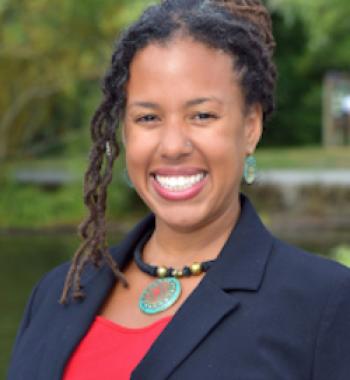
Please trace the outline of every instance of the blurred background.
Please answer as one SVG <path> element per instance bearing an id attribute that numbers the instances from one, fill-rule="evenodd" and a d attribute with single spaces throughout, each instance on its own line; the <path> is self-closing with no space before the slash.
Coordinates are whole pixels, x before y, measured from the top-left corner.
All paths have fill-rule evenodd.
<path id="1" fill-rule="evenodd" d="M 109 63 L 114 42 L 121 29 L 137 17 L 145 6 L 154 1 L 138 0 L 87 0 L 81 2 L 70 0 L 0 0 L 0 300 L 0 378 L 4 378 L 14 336 L 30 290 L 43 274 L 57 264 L 70 258 L 79 243 L 75 228 L 86 215 L 82 200 L 82 181 L 88 158 L 90 119 L 100 100 L 100 81 Z M 278 66 L 277 113 L 268 124 L 256 156 L 259 170 L 257 184 L 242 190 L 249 194 L 265 222 L 277 236 L 311 251 L 350 265 L 350 2 L 346 0 L 271 0 L 266 2 L 272 13 L 277 44 L 276 61 Z M 108 216 L 110 244 L 117 242 L 133 223 L 147 211 L 133 191 L 126 186 L 122 178 L 123 160 L 117 162 L 109 193 Z"/>

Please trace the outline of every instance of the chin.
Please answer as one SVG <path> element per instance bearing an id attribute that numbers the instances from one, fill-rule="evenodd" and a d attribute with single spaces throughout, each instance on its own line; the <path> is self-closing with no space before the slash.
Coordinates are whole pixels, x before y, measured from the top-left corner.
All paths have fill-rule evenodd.
<path id="1" fill-rule="evenodd" d="M 183 232 L 190 232 L 204 226 L 204 225 L 210 221 L 210 216 L 205 212 L 201 212 L 198 206 L 194 207 L 182 207 L 179 205 L 171 208 L 173 210 L 169 210 L 154 209 L 153 213 L 154 212 L 158 221 L 165 224 L 172 229 Z"/>
<path id="2" fill-rule="evenodd" d="M 155 217 L 173 230 L 175 231 L 184 232 L 190 232 L 196 230 L 202 226 L 203 225 L 203 221 L 194 218 L 188 217 L 189 218 L 179 217 L 162 218 L 160 215 Z"/>

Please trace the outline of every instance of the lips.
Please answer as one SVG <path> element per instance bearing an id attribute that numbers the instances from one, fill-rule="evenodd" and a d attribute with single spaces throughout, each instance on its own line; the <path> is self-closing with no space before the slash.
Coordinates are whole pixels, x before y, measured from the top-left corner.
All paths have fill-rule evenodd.
<path id="1" fill-rule="evenodd" d="M 151 183 L 158 194 L 162 197 L 168 200 L 187 200 L 193 198 L 200 192 L 207 182 L 207 177 L 208 173 L 205 171 L 192 168 L 188 168 L 176 169 L 173 168 L 169 169 L 160 169 L 152 173 L 151 178 Z"/>

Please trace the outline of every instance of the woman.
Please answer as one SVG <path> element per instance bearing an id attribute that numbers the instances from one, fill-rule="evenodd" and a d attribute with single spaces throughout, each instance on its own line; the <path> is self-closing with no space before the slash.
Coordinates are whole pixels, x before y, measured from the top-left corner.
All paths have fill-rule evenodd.
<path id="1" fill-rule="evenodd" d="M 265 229 L 247 198 L 238 193 L 243 172 L 248 183 L 254 178 L 254 151 L 262 133 L 263 123 L 273 110 L 273 93 L 276 75 L 272 57 L 274 45 L 268 12 L 258 0 L 207 1 L 167 0 L 150 8 L 122 36 L 113 54 L 111 69 L 105 78 L 104 98 L 92 122 L 93 147 L 85 180 L 85 202 L 91 214 L 80 229 L 85 240 L 70 264 L 64 264 L 46 275 L 35 288 L 28 304 L 15 344 L 9 375 L 9 380 L 139 379 L 145 380 L 184 379 L 348 380 L 350 376 L 350 271 L 341 265 L 300 251 L 277 240 Z M 135 189 L 153 213 L 138 224 L 117 247 L 107 250 L 104 218 L 107 187 L 110 181 L 113 162 L 119 151 L 114 134 L 121 121 L 127 171 Z"/>

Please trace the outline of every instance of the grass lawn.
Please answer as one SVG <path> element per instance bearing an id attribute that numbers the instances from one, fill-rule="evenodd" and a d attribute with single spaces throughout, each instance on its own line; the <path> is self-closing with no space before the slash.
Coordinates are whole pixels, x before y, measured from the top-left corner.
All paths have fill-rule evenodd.
<path id="1" fill-rule="evenodd" d="M 319 170 L 326 169 L 350 169 L 350 146 L 348 147 L 327 148 L 313 147 L 291 148 L 258 148 L 256 155 L 258 164 L 258 168 L 263 169 L 315 169 Z"/>

